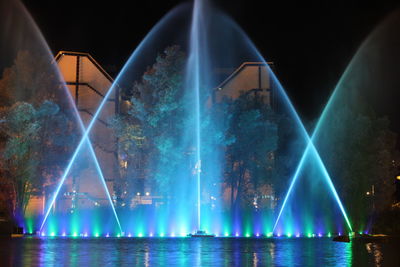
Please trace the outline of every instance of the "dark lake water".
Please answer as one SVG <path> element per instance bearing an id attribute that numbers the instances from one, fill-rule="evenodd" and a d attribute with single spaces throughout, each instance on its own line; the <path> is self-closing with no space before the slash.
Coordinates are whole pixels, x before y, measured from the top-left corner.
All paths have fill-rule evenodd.
<path id="1" fill-rule="evenodd" d="M 103 238 L 99 239 L 39 238 L 23 238 L 19 239 L 0 239 L 0 266 L 77 266 L 81 267 L 92 266 L 102 267 L 107 266 L 400 266 L 400 239 L 393 239 L 384 243 L 366 243 L 359 240 L 354 240 L 350 243 L 341 243 L 333 242 L 327 238 L 290 238 L 279 239 L 233 238 L 210 238 L 206 239 L 186 238 Z"/>

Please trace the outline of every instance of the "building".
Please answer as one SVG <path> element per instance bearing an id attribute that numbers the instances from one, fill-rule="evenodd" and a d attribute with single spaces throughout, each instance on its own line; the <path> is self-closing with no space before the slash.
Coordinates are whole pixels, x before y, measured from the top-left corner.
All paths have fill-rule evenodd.
<path id="1" fill-rule="evenodd" d="M 238 98 L 241 92 L 253 92 L 259 94 L 263 96 L 265 102 L 272 106 L 274 102 L 271 78 L 269 72 L 268 68 L 273 68 L 273 62 L 266 63 L 262 62 L 245 62 L 235 70 L 218 86 L 216 88 L 213 95 L 213 102 L 220 102 L 225 98 L 234 99 Z"/>
<path id="2" fill-rule="evenodd" d="M 60 51 L 55 57 L 55 61 L 59 68 L 60 73 L 74 101 L 85 128 L 89 124 L 106 94 L 113 84 L 113 79 L 90 54 L 86 53 Z M 112 196 L 113 192 L 113 185 L 119 173 L 118 162 L 118 156 L 115 137 L 107 124 L 108 119 L 118 113 L 120 100 L 119 97 L 119 90 L 114 90 L 102 109 L 90 133 L 90 140 L 102 171 L 109 191 Z M 63 195 L 59 194 L 56 203 L 57 209 L 64 211 L 71 209 L 77 206 L 90 208 L 94 206 L 109 205 L 109 201 L 104 190 L 99 190 L 102 186 L 102 182 L 98 172 L 92 159 L 91 167 L 84 166 L 77 172 L 68 176 L 64 183 L 67 187 Z M 39 214 L 44 212 L 45 206 L 45 198 L 41 196 L 33 196 L 29 203 L 27 210 L 28 214 Z M 98 181 L 98 186 L 93 184 L 93 181 Z M 77 159 L 75 164 L 80 164 Z"/>

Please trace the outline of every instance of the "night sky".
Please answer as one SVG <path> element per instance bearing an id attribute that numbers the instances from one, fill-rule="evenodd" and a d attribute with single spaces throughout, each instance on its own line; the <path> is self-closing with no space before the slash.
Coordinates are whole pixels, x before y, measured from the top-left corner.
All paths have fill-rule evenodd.
<path id="1" fill-rule="evenodd" d="M 308 119 L 315 119 L 322 109 L 339 78 L 359 46 L 368 35 L 386 16 L 399 7 L 398 1 L 382 0 L 354 3 L 335 1 L 318 1 L 318 3 L 308 4 L 301 0 L 296 3 L 285 1 L 213 0 L 214 4 L 227 13 L 244 29 L 267 60 L 276 63 L 276 73 L 302 116 Z M 132 1 L 128 6 L 128 1 L 48 1 L 24 0 L 25 4 L 40 28 L 54 53 L 60 50 L 67 50 L 88 52 L 107 70 L 115 76 L 138 44 L 163 15 L 182 1 L 162 0 Z"/>

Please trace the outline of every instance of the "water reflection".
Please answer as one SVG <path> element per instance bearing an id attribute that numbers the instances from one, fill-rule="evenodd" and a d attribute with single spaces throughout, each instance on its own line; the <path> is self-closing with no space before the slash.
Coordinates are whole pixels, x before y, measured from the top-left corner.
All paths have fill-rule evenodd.
<path id="1" fill-rule="evenodd" d="M 357 240 L 350 243 L 336 243 L 327 238 L 285 239 L 262 239 L 240 238 L 222 239 L 214 238 L 210 239 L 178 238 L 102 239 L 63 239 L 59 238 L 49 239 L 27 238 L 25 239 L 0 239 L 0 248 L 1 266 L 56 266 L 62 264 L 68 266 L 112 266 L 116 265 L 137 266 L 283 266 L 400 266 L 400 257 L 397 251 L 399 240 L 394 240 L 383 244 L 363 243 Z"/>

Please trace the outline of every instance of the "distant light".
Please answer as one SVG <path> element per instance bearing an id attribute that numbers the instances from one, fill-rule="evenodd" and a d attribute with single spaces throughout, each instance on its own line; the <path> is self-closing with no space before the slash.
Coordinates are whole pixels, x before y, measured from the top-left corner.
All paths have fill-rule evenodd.
<path id="1" fill-rule="evenodd" d="M 288 237 L 290 238 L 292 235 L 291 233 L 288 233 L 287 236 Z"/>
<path id="2" fill-rule="evenodd" d="M 152 237 L 153 237 L 153 233 L 150 233 L 149 236 Z"/>
<path id="3" fill-rule="evenodd" d="M 41 236 L 45 236 L 45 233 L 43 232 L 42 231 Z"/>
<path id="4" fill-rule="evenodd" d="M 297 232 L 296 237 L 299 238 L 300 236 L 299 232 L 298 234 Z"/>
<path id="5" fill-rule="evenodd" d="M 53 232 L 51 232 L 50 236 L 54 237 L 55 235 L 55 233 Z"/>
<path id="6" fill-rule="evenodd" d="M 227 237 L 229 236 L 229 233 L 225 232 L 224 236 Z"/>
<path id="7" fill-rule="evenodd" d="M 341 235 L 340 231 L 338 235 L 341 236 Z"/>
<path id="8" fill-rule="evenodd" d="M 272 237 L 273 233 L 272 234 L 271 232 L 267 234 L 267 237 Z"/>
<path id="9" fill-rule="evenodd" d="M 64 233 L 63 231 L 62 236 L 65 237 L 66 235 L 65 231 Z"/>
<path id="10" fill-rule="evenodd" d="M 400 180 L 400 175 L 395 178 L 398 180 Z"/>
<path id="11" fill-rule="evenodd" d="M 261 235 L 258 233 L 256 233 L 256 236 L 259 237 Z"/>
<path id="12" fill-rule="evenodd" d="M 181 232 L 180 235 L 181 237 L 185 237 L 187 234 L 183 232 Z"/>
<path id="13" fill-rule="evenodd" d="M 280 237 L 281 235 L 282 234 L 278 233 L 277 236 Z"/>
<path id="14" fill-rule="evenodd" d="M 86 233 L 84 233 L 84 237 L 87 237 L 89 235 Z"/>
<path id="15" fill-rule="evenodd" d="M 250 234 L 248 233 L 244 236 L 249 237 L 250 237 Z"/>
<path id="16" fill-rule="evenodd" d="M 368 191 L 367 190 L 366 195 L 370 195 L 370 192 Z"/>
<path id="17" fill-rule="evenodd" d="M 128 233 L 128 237 L 131 237 L 131 233 Z"/>
<path id="18" fill-rule="evenodd" d="M 175 233 L 171 233 L 170 235 L 171 237 L 175 237 Z"/>
<path id="19" fill-rule="evenodd" d="M 73 234 L 73 237 L 77 237 L 78 235 L 75 231 Z"/>
<path id="20" fill-rule="evenodd" d="M 136 192 L 138 193 L 135 195 L 140 196 L 140 192 Z"/>
<path id="21" fill-rule="evenodd" d="M 236 233 L 235 236 L 238 237 L 239 235 L 239 233 Z"/>
<path id="22" fill-rule="evenodd" d="M 164 237 L 165 235 L 166 234 L 162 233 L 161 232 L 160 237 Z"/>
<path id="23" fill-rule="evenodd" d="M 120 236 L 121 238 L 121 234 L 117 234 L 118 239 Z"/>
<path id="24" fill-rule="evenodd" d="M 94 237 L 95 235 L 95 237 L 99 237 L 99 233 L 95 233 Z"/>
<path id="25" fill-rule="evenodd" d="M 109 237 L 109 233 L 107 233 L 106 235 L 107 239 Z"/>
<path id="26" fill-rule="evenodd" d="M 331 237 L 331 233 L 327 233 L 329 234 L 326 236 Z"/>
<path id="27" fill-rule="evenodd" d="M 318 233 L 318 237 L 322 237 L 322 234 L 320 233 Z"/>
<path id="28" fill-rule="evenodd" d="M 310 238 L 313 236 L 311 235 L 313 234 L 309 233 L 306 235 Z"/>
<path id="29" fill-rule="evenodd" d="M 147 197 L 148 196 L 151 194 L 148 192 L 145 193 Z"/>
<path id="30" fill-rule="evenodd" d="M 138 237 L 143 237 L 143 235 L 144 234 L 140 233 L 139 232 Z"/>

